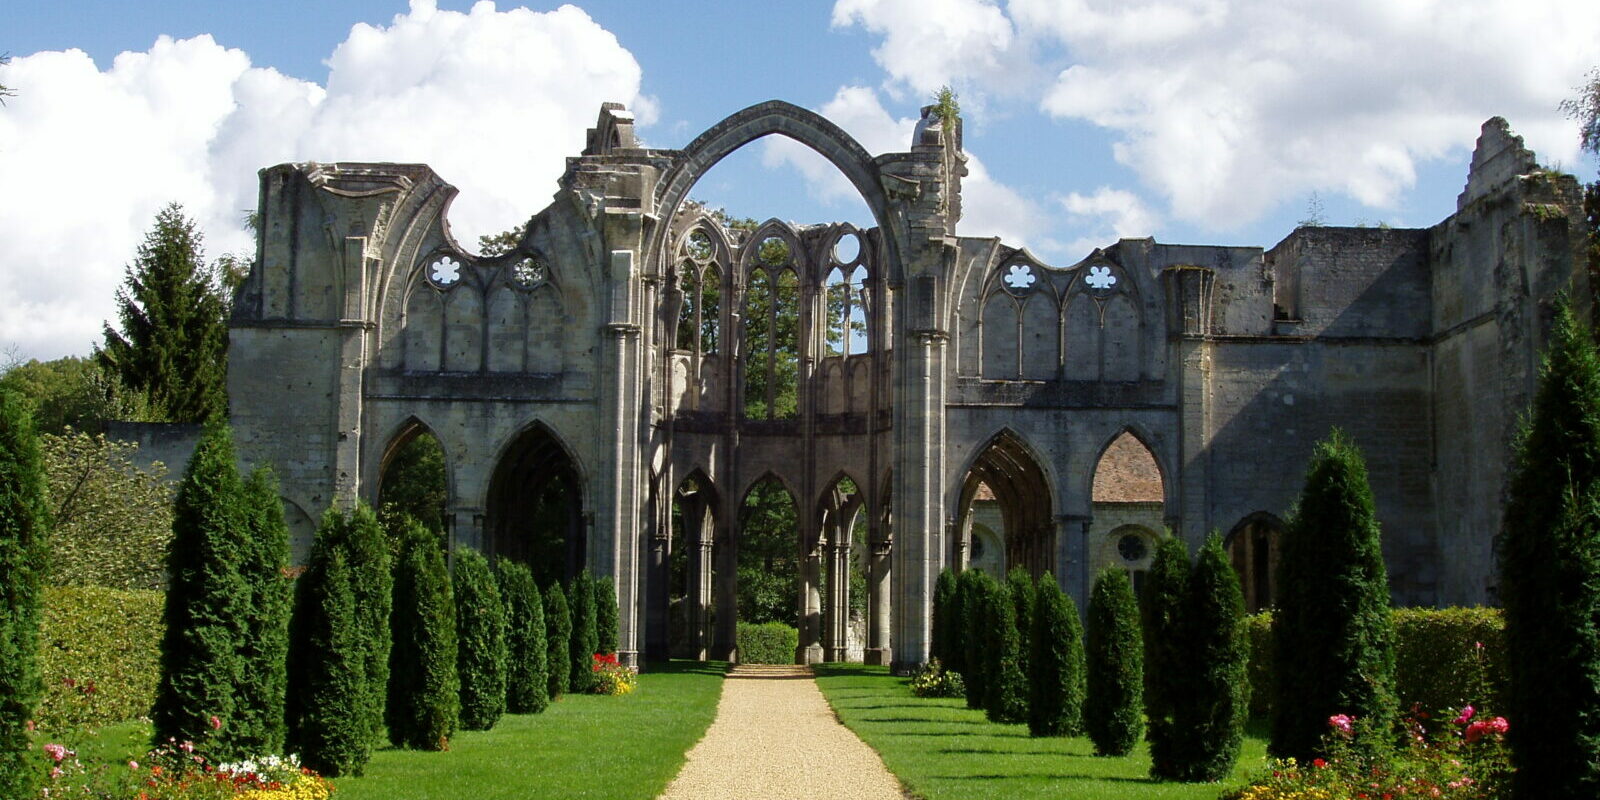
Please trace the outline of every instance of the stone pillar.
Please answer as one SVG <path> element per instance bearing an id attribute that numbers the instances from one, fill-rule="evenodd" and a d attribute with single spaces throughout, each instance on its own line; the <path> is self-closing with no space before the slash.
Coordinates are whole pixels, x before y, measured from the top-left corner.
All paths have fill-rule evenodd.
<path id="1" fill-rule="evenodd" d="M 657 502 L 652 509 L 645 582 L 647 589 L 645 659 L 653 661 L 664 661 L 670 658 L 670 581 L 669 560 L 672 540 L 683 533 L 672 529 L 669 501 L 665 514 Z"/>
<path id="2" fill-rule="evenodd" d="M 825 656 L 828 661 L 838 662 L 847 661 L 850 602 L 850 560 L 851 546 L 838 531 L 829 544 L 829 569 L 827 611 L 828 631 Z"/>
<path id="3" fill-rule="evenodd" d="M 814 546 L 806 549 L 801 560 L 799 644 L 796 655 L 796 663 L 803 664 L 822 663 L 824 654 L 821 642 L 821 598 L 818 584 L 821 576 L 821 546 Z"/>
<path id="4" fill-rule="evenodd" d="M 737 601 L 737 540 L 731 533 L 729 525 L 722 521 L 729 517 L 725 513 L 718 521 L 718 547 L 713 551 L 716 567 L 715 581 L 716 585 L 715 599 L 716 607 L 715 632 L 711 649 L 711 658 L 715 660 L 736 661 Z"/>
<path id="5" fill-rule="evenodd" d="M 891 661 L 890 639 L 891 581 L 890 571 L 892 542 L 889 538 L 874 539 L 871 545 L 868 579 L 868 639 L 864 657 L 865 664 L 886 665 Z"/>
<path id="6" fill-rule="evenodd" d="M 931 620 L 931 592 L 944 553 L 944 422 L 947 337 L 941 331 L 914 331 L 896 349 L 896 358 L 901 360 L 894 416 L 894 434 L 900 466 L 893 472 L 894 522 L 896 545 L 893 549 L 892 579 L 895 587 L 892 666 L 897 673 L 906 673 L 927 661 Z M 919 276 L 915 281 L 929 284 L 912 295 L 910 304 L 896 303 L 896 307 L 932 306 L 935 293 L 933 276 Z"/>
<path id="7" fill-rule="evenodd" d="M 713 539 L 715 532 L 712 519 L 703 505 L 699 525 L 693 527 L 694 534 L 688 542 L 688 559 L 689 583 L 686 601 L 688 605 L 689 644 L 690 654 L 693 659 L 703 661 L 708 658 L 710 633 L 709 629 L 712 592 Z"/>

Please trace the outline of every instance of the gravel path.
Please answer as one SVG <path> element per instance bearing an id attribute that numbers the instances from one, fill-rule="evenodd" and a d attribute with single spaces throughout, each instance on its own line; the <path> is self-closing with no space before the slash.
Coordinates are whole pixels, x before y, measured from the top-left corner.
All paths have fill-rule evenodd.
<path id="1" fill-rule="evenodd" d="M 902 800 L 904 795 L 897 780 L 887 771 L 878 755 L 838 721 L 805 666 L 735 665 L 725 682 L 716 718 L 701 741 L 688 754 L 686 764 L 662 796 L 663 800 L 755 799 L 768 800 Z"/>

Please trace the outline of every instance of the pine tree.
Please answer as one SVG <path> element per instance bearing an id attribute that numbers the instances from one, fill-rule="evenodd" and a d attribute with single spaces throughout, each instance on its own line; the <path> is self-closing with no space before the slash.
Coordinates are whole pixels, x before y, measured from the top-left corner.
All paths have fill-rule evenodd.
<path id="1" fill-rule="evenodd" d="M 984 707 L 988 720 L 1003 723 L 1026 722 L 1028 689 L 1026 676 L 1021 667 L 1020 640 L 1017 630 L 1017 605 L 1013 598 L 1009 579 L 1007 583 L 990 582 L 984 594 L 985 642 L 984 646 L 986 661 L 984 669 L 986 677 Z"/>
<path id="2" fill-rule="evenodd" d="M 1600 797 L 1600 708 L 1600 652 L 1600 363 L 1591 334 L 1564 298 L 1558 305 L 1529 419 L 1519 437 L 1510 470 L 1508 498 L 1499 546 L 1502 598 L 1504 602 L 1510 686 L 1506 714 L 1512 724 L 1508 734 L 1514 767 L 1513 796 L 1519 799 Z"/>
<path id="3" fill-rule="evenodd" d="M 1007 575 L 1007 582 L 1014 615 L 1014 623 L 1017 633 L 1018 647 L 1017 664 L 1025 681 L 1030 672 L 1029 661 L 1031 650 L 1032 617 L 1036 600 L 1036 588 L 1033 580 L 1025 569 L 1018 567 L 1011 569 Z M 1025 686 L 1023 690 L 1025 704 L 1027 691 Z"/>
<path id="4" fill-rule="evenodd" d="M 1303 492 L 1282 536 L 1277 585 L 1280 589 L 1273 630 L 1276 681 L 1270 752 L 1275 756 L 1307 760 L 1319 754 L 1330 716 L 1344 714 L 1357 718 L 1364 732 L 1357 737 L 1364 746 L 1377 746 L 1386 741 L 1398 715 L 1394 686 L 1395 652 L 1387 583 L 1374 507 L 1363 459 L 1354 444 L 1336 428 L 1329 439 L 1316 445 Z"/>
<path id="5" fill-rule="evenodd" d="M 597 653 L 612 654 L 617 653 L 619 634 L 618 622 L 619 612 L 615 584 L 610 576 L 596 578 L 593 582 L 596 610 Z"/>
<path id="6" fill-rule="evenodd" d="M 275 476 L 266 466 L 255 469 L 244 485 L 243 496 L 247 534 L 247 557 L 239 567 L 249 587 L 249 606 L 245 624 L 245 636 L 240 649 L 241 677 L 238 689 L 234 740 L 243 754 L 283 753 L 286 739 L 285 702 L 287 687 L 286 665 L 289 621 L 292 609 L 292 581 L 287 571 L 290 565 L 289 534 Z"/>
<path id="7" fill-rule="evenodd" d="M 41 587 L 46 564 L 46 534 L 48 525 L 43 461 L 31 416 L 21 396 L 0 389 L 0 797 L 34 797 L 37 775 L 25 724 L 32 718 L 42 690 L 38 663 Z"/>
<path id="8" fill-rule="evenodd" d="M 571 620 L 564 592 L 558 582 L 552 582 L 544 591 L 546 627 L 548 690 L 548 697 L 551 702 L 558 700 L 561 695 L 567 693 L 570 687 L 570 670 L 564 667 L 570 663 L 569 653 L 572 630 Z"/>
<path id="9" fill-rule="evenodd" d="M 466 730 L 490 730 L 505 712 L 507 676 L 507 628 L 505 607 L 487 560 L 477 551 L 464 548 L 456 551 L 453 581 L 457 608 L 458 670 L 460 685 L 460 726 Z"/>
<path id="10" fill-rule="evenodd" d="M 393 648 L 390 661 L 390 678 L 386 716 L 389 739 L 394 746 L 425 750 L 445 750 L 457 726 L 460 706 L 455 602 L 448 569 L 435 532 L 408 516 L 401 524 L 399 556 L 396 563 L 391 622 Z"/>
<path id="11" fill-rule="evenodd" d="M 1175 731 L 1190 741 L 1178 749 L 1178 767 L 1170 777 L 1190 782 L 1215 782 L 1229 775 L 1238 757 L 1248 716 L 1247 677 L 1248 643 L 1244 620 L 1243 594 L 1219 534 L 1214 531 L 1202 546 L 1189 577 L 1181 618 L 1181 643 L 1189 672 L 1181 694 L 1171 698 L 1175 712 Z"/>
<path id="12" fill-rule="evenodd" d="M 546 663 L 548 652 L 542 601 L 530 570 L 524 565 L 502 560 L 497 566 L 496 571 L 507 614 L 507 642 L 508 664 L 507 687 L 507 711 L 516 714 L 537 713 L 544 710 L 548 702 L 548 679 Z"/>
<path id="13" fill-rule="evenodd" d="M 952 633 L 953 606 L 956 589 L 956 574 L 951 568 L 947 567 L 940 572 L 936 583 L 932 606 L 930 657 L 938 660 L 947 671 L 957 671 L 953 665 L 950 651 L 957 638 Z"/>
<path id="14" fill-rule="evenodd" d="M 1086 670 L 1087 696 L 1084 708 L 1085 726 L 1099 756 L 1119 756 L 1129 754 L 1143 733 L 1142 704 L 1142 646 L 1137 606 L 1127 572 L 1115 567 L 1102 570 L 1095 580 L 1089 605 L 1086 632 Z"/>
<path id="15" fill-rule="evenodd" d="M 161 646 L 161 672 L 152 717 L 154 742 L 165 743 L 170 739 L 193 742 L 214 758 L 227 759 L 245 755 L 234 738 L 242 723 L 236 716 L 236 693 L 244 676 L 241 652 L 246 631 L 251 591 L 239 567 L 250 557 L 242 485 L 238 476 L 231 436 L 225 424 L 209 424 L 187 466 L 175 498 L 172 537 L 167 558 L 169 581 L 163 617 L 165 631 Z"/>
<path id="16" fill-rule="evenodd" d="M 591 578 L 586 570 L 579 572 L 568 588 L 572 627 L 569 649 L 569 662 L 570 666 L 569 685 L 573 693 L 587 693 L 593 685 L 593 654 L 597 652 L 596 611 Z"/>
<path id="17" fill-rule="evenodd" d="M 1085 668 L 1081 626 L 1076 607 L 1071 597 L 1063 593 L 1053 577 L 1047 573 L 1040 577 L 1036 591 L 1031 643 L 1028 716 L 1030 736 L 1078 736 L 1082 731 L 1082 711 L 1085 695 Z"/>
<path id="18" fill-rule="evenodd" d="M 984 647 L 986 640 L 985 612 L 988 592 L 995 586 L 993 579 L 980 570 L 968 568 L 958 577 L 958 603 L 961 617 L 962 665 L 966 669 L 962 673 L 965 686 L 967 708 L 983 709 L 988 690 L 987 659 Z"/>
<path id="19" fill-rule="evenodd" d="M 366 637 L 360 632 L 352 577 L 339 541 L 345 521 L 339 512 L 331 509 L 321 523 L 307 567 L 297 583 L 295 613 L 291 625 L 289 747 L 299 755 L 303 765 L 328 777 L 361 775 L 372 751 L 369 698 L 366 689 Z"/>
<path id="20" fill-rule="evenodd" d="M 203 422 L 226 415 L 226 353 L 228 341 L 226 304 L 203 259 L 200 234 L 178 204 L 171 204 L 157 214 L 154 226 L 140 246 L 134 263 L 127 268 L 123 288 L 116 293 L 122 331 L 104 325 L 104 348 L 96 350 L 96 357 L 128 387 L 147 395 L 153 410 L 176 422 Z"/>
<path id="21" fill-rule="evenodd" d="M 1147 725 L 1146 738 L 1150 745 L 1152 777 L 1163 780 L 1178 780 L 1185 760 L 1184 749 L 1194 742 L 1193 735 L 1178 724 L 1176 710 L 1189 686 L 1189 675 L 1202 666 L 1188 660 L 1190 655 L 1185 647 L 1183 613 L 1188 600 L 1190 561 L 1187 547 L 1178 536 L 1169 536 L 1159 541 L 1145 585 L 1140 607 L 1144 654 L 1144 700 Z"/>
<path id="22" fill-rule="evenodd" d="M 390 652 L 392 647 L 390 614 L 393 596 L 393 575 L 388 537 L 372 509 L 359 502 L 348 517 L 343 546 L 352 582 L 352 592 L 356 602 L 357 626 L 363 638 L 365 689 L 367 698 L 364 707 L 375 744 L 384 738 L 384 711 L 388 694 Z"/>

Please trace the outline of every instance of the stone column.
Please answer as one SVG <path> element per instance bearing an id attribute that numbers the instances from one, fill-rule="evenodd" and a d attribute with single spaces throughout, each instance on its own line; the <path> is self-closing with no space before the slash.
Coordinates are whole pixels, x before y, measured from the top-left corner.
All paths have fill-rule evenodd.
<path id="1" fill-rule="evenodd" d="M 715 580 L 716 584 L 715 600 L 716 606 L 715 633 L 711 647 L 711 658 L 716 660 L 737 661 L 736 645 L 737 617 L 737 538 L 731 533 L 731 525 L 723 521 L 730 517 L 725 513 L 717 522 L 718 546 L 713 552 L 716 566 Z M 729 510 L 725 503 L 724 512 Z"/>
<path id="2" fill-rule="evenodd" d="M 700 522 L 691 529 L 695 532 L 689 541 L 688 561 L 689 583 L 687 596 L 690 652 L 693 659 L 703 661 L 708 658 L 710 633 L 709 629 L 712 594 L 712 565 L 715 530 L 709 510 L 702 505 Z"/>
<path id="3" fill-rule="evenodd" d="M 945 358 L 948 339 L 941 331 L 913 331 L 896 350 L 896 359 L 903 358 L 897 380 L 900 389 L 894 412 L 894 433 L 899 464 L 893 474 L 894 526 L 897 546 L 893 550 L 892 577 L 895 589 L 892 666 L 897 673 L 906 673 L 927 661 L 931 619 L 931 592 L 944 553 L 944 458 Z M 934 292 L 931 275 L 916 278 L 930 284 L 920 292 L 924 303 L 932 307 Z"/>
<path id="4" fill-rule="evenodd" d="M 821 644 L 821 598 L 818 584 L 821 576 L 821 546 L 814 546 L 806 549 L 801 561 L 799 646 L 796 655 L 796 663 L 805 664 L 822 663 L 824 654 Z"/>
<path id="5" fill-rule="evenodd" d="M 890 641 L 891 581 L 890 572 L 892 541 L 886 537 L 872 540 L 871 545 L 868 580 L 868 639 L 864 657 L 865 663 L 875 665 L 887 665 L 891 659 Z"/>
<path id="6" fill-rule="evenodd" d="M 828 630 L 825 656 L 828 661 L 841 662 L 847 659 L 850 599 L 849 588 L 851 545 L 836 532 L 828 547 L 829 564 L 827 612 Z"/>

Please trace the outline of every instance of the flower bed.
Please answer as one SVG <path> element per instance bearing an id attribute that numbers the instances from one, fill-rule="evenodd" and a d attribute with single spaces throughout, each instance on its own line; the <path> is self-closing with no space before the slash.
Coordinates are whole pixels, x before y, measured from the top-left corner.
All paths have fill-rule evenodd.
<path id="1" fill-rule="evenodd" d="M 597 653 L 592 655 L 593 663 L 594 681 L 591 689 L 592 693 L 606 695 L 626 695 L 637 689 L 637 677 L 631 669 L 620 664 L 616 654 Z"/>
<path id="2" fill-rule="evenodd" d="M 83 763 L 75 751 L 60 743 L 47 743 L 40 748 L 47 776 L 40 798 L 94 797 L 112 800 L 326 800 L 334 793 L 331 783 L 301 766 L 296 757 L 267 756 L 219 765 L 212 764 L 188 742 L 171 742 L 150 752 L 141 760 L 129 760 L 125 765 L 92 767 Z"/>

